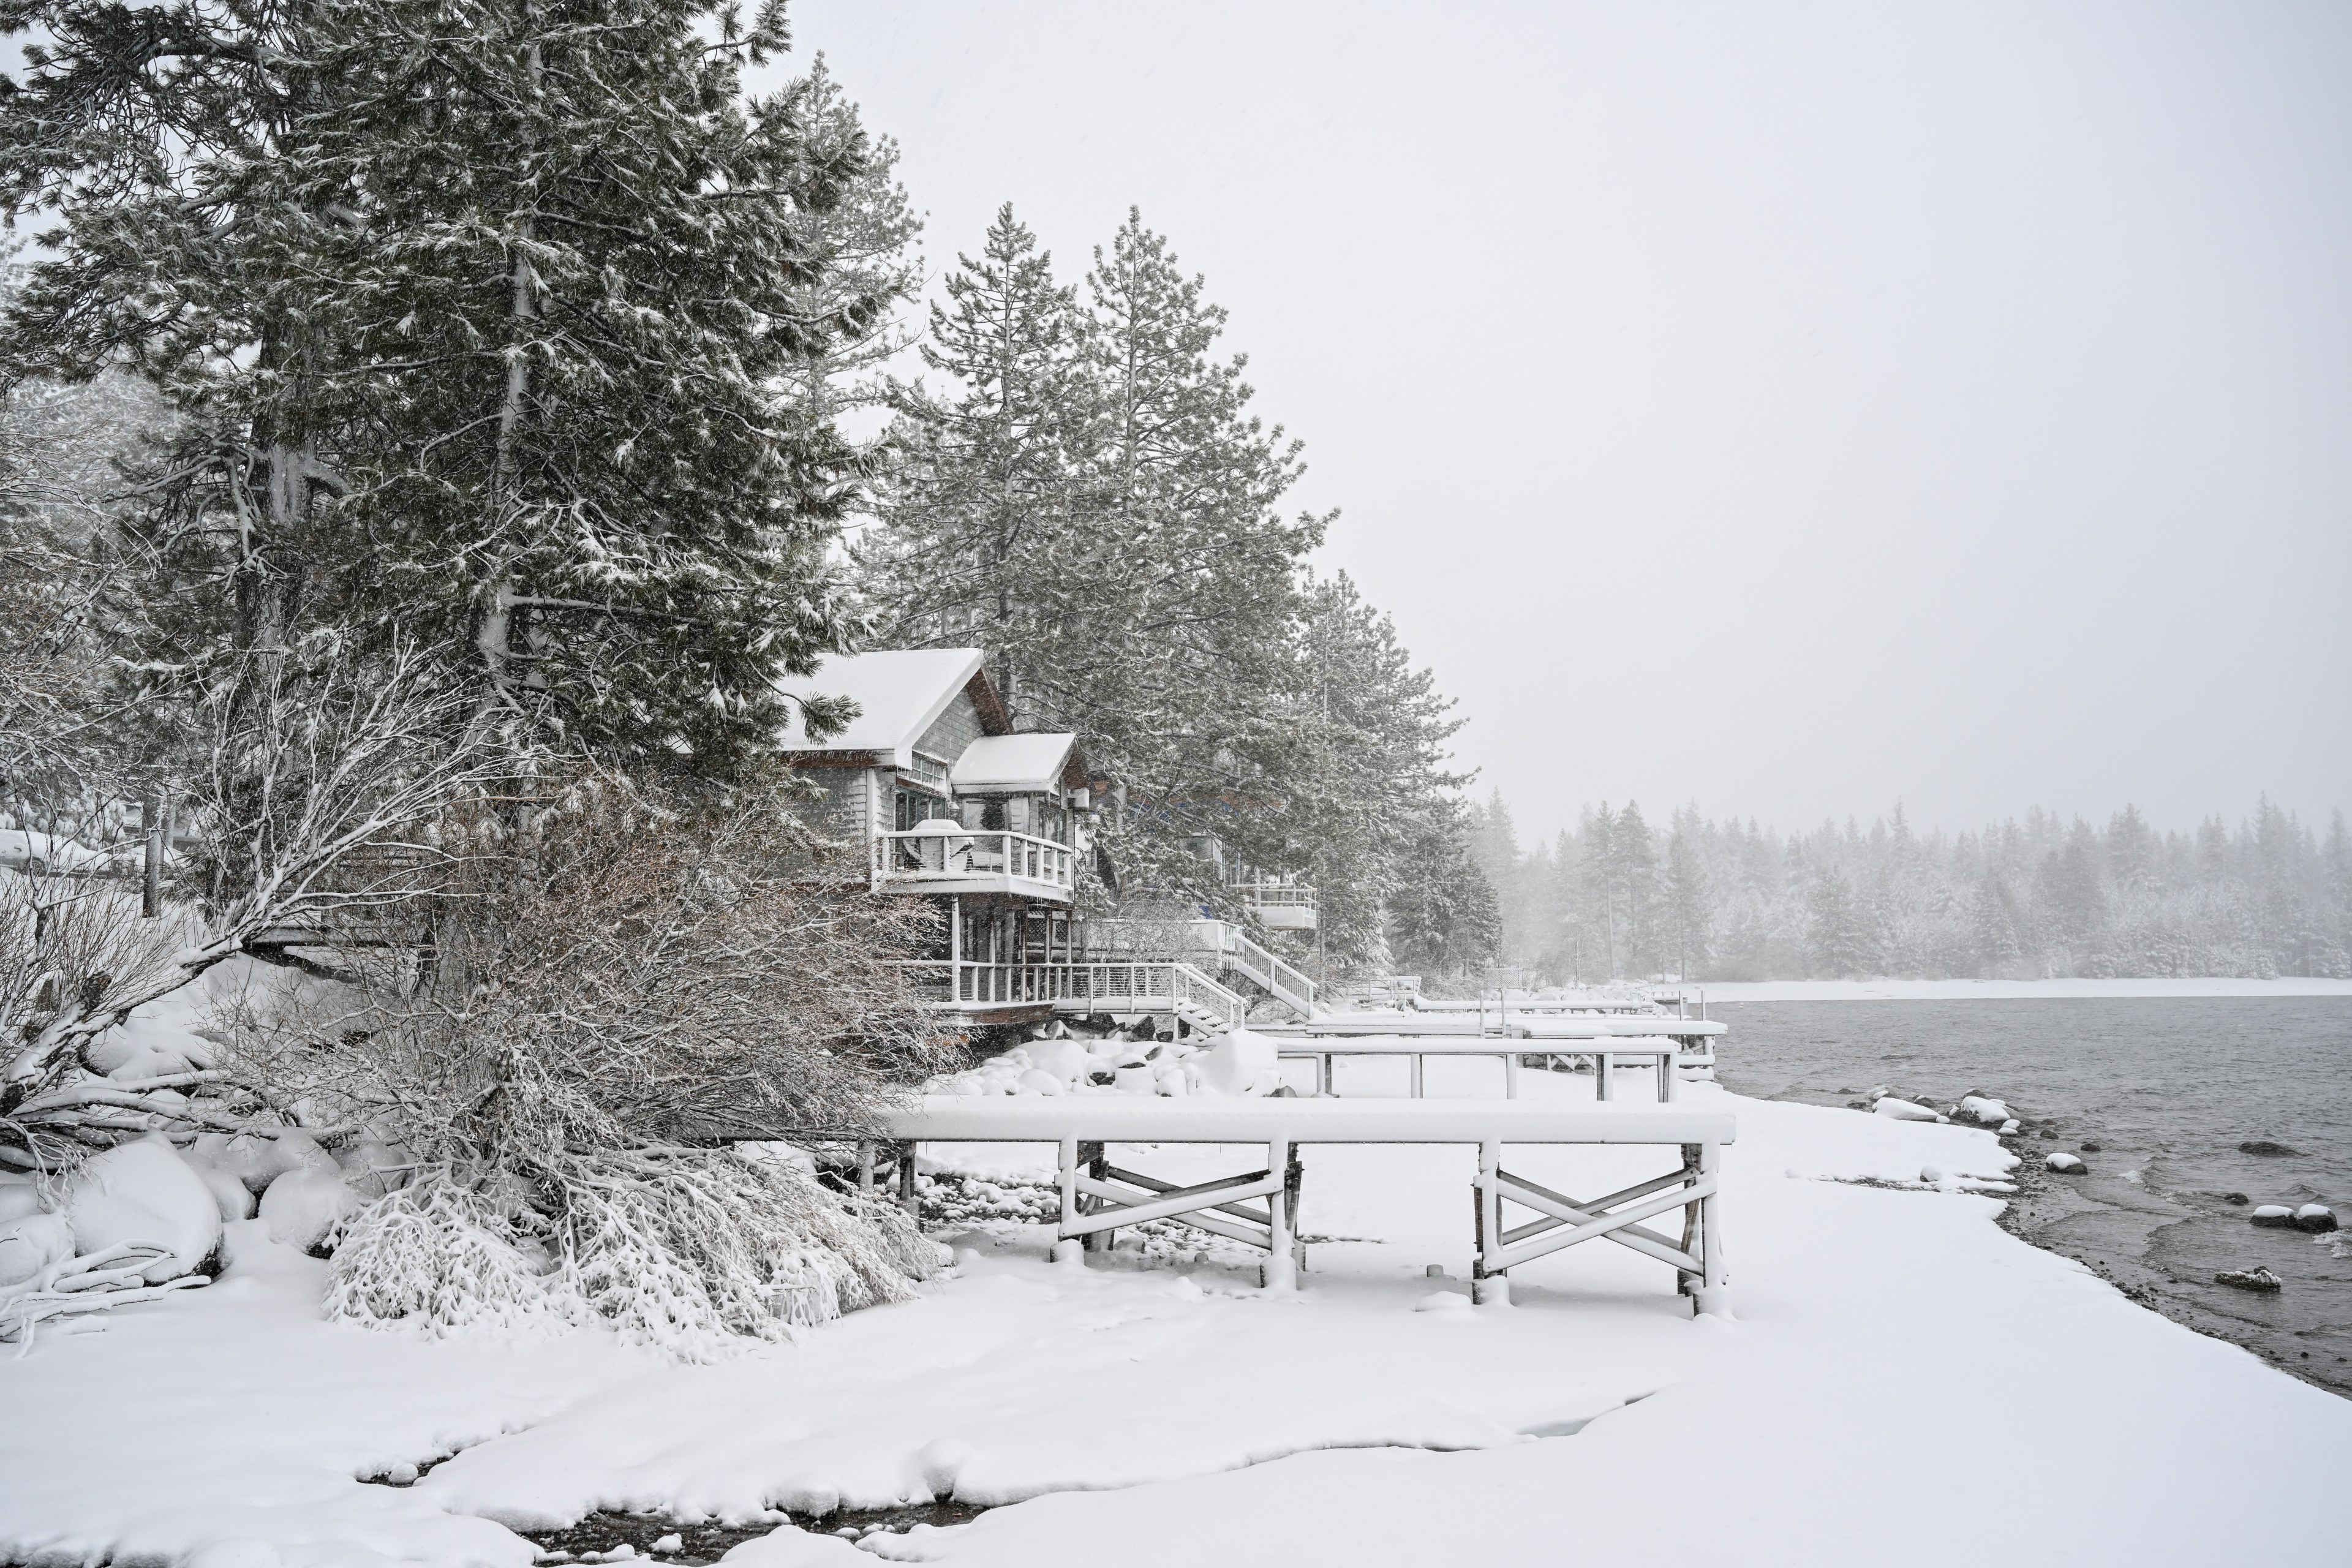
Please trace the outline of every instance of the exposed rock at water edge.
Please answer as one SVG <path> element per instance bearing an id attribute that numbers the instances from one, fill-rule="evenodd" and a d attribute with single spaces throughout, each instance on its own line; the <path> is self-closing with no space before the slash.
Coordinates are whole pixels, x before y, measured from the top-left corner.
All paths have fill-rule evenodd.
<path id="1" fill-rule="evenodd" d="M 2219 1272 L 2214 1277 L 2217 1283 L 2245 1290 L 2263 1292 L 2276 1292 L 2282 1288 L 2283 1280 L 2265 1268 L 2258 1266 L 2249 1270 Z"/>

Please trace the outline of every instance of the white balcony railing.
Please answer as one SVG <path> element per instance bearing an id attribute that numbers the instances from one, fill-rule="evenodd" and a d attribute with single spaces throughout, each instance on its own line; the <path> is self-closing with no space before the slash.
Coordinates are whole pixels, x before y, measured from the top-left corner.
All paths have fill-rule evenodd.
<path id="1" fill-rule="evenodd" d="M 1000 963 L 962 961 L 910 961 L 906 963 L 930 1004 L 950 1008 L 1052 1004 L 1062 1012 L 1171 1013 L 1215 1034 L 1241 1026 L 1247 1014 L 1246 999 L 1189 964 L 1179 962 L 1090 962 Z"/>
<path id="2" fill-rule="evenodd" d="M 1000 831 L 941 831 L 929 828 L 877 835 L 873 868 L 877 883 L 955 883 L 996 877 L 1018 879 L 1066 890 L 1075 887 L 1076 854 L 1067 846 L 1018 833 Z"/>
<path id="3" fill-rule="evenodd" d="M 1235 888 L 1246 903 L 1271 908 L 1301 908 L 1312 910 L 1317 908 L 1317 892 L 1313 887 L 1299 884 L 1239 883 Z"/>

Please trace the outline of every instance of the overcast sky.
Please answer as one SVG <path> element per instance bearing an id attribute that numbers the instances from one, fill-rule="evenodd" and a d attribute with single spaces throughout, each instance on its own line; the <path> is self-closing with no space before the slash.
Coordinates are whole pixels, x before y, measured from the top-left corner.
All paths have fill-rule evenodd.
<path id="1" fill-rule="evenodd" d="M 1133 202 L 1227 308 L 1264 413 L 1308 442 L 1303 505 L 1342 509 L 1323 563 L 1350 572 L 1462 706 L 1461 756 L 1504 791 L 1527 835 L 1565 826 L 1583 802 L 1637 798 L 1654 819 L 1678 800 L 1792 826 L 1906 804 L 1916 823 L 1964 826 L 2037 805 L 2101 816 L 2129 799 L 2167 826 L 2246 812 L 2261 790 L 2322 822 L 2352 791 L 2352 7 L 2342 4 L 1563 5 L 1171 4 L 796 0 L 799 49 L 823 50 L 873 128 L 898 138 L 936 273 L 1011 199 L 1073 281 Z"/>

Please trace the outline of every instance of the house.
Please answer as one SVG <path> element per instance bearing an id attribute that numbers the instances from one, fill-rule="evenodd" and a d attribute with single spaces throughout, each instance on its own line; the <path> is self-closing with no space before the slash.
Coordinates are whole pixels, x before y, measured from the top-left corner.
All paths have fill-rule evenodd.
<path id="1" fill-rule="evenodd" d="M 1241 1023 L 1258 991 L 1296 1011 L 1311 1011 L 1315 986 L 1307 976 L 1228 923 L 1187 916 L 1183 931 L 1145 952 L 1120 939 L 1116 910 L 1089 920 L 1077 908 L 1081 878 L 1095 870 L 1097 910 L 1112 895 L 1102 781 L 1092 779 L 1074 734 L 1014 731 L 977 648 L 887 650 L 827 658 L 813 675 L 779 683 L 787 698 L 847 698 L 858 714 L 839 732 L 811 738 L 797 704 L 781 749 L 824 793 L 813 814 L 834 836 L 861 846 L 867 884 L 876 896 L 930 898 L 941 907 L 944 931 L 937 951 L 920 962 L 933 1003 L 956 1021 L 974 1026 L 1082 1016 L 1214 1035 Z"/>

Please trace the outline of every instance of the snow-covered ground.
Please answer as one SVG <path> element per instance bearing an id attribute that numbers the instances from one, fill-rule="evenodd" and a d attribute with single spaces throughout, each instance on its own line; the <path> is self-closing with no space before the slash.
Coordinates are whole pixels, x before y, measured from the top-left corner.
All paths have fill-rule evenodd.
<path id="1" fill-rule="evenodd" d="M 1470 1150 L 1310 1149 L 1303 1226 L 1315 1242 L 1303 1289 L 1280 1298 L 1213 1264 L 1156 1268 L 1119 1254 L 1078 1271 L 1047 1263 L 1044 1232 L 1008 1222 L 959 1238 L 968 1259 L 914 1302 L 856 1314 L 803 1341 L 714 1367 L 672 1367 L 586 1334 L 555 1342 L 433 1344 L 320 1321 L 320 1264 L 232 1226 L 232 1265 L 217 1285 L 119 1312 L 106 1331 L 41 1340 L 0 1373 L 0 1560 L 272 1564 L 530 1563 L 533 1548 L 502 1526 L 565 1523 L 595 1508 L 726 1515 L 946 1495 L 1008 1504 L 962 1527 L 846 1542 L 792 1530 L 737 1550 L 738 1563 L 856 1565 L 887 1555 L 967 1565 L 1487 1563 L 1971 1564 L 2019 1559 L 2089 1564 L 2338 1563 L 2345 1556 L 2338 1485 L 2352 1461 L 2352 1405 L 2135 1306 L 2082 1268 L 1999 1231 L 1996 1199 L 1961 1190 L 2008 1167 L 1990 1132 L 1734 1096 L 1695 1084 L 1689 1101 L 1738 1111 L 1725 1197 L 1735 1320 L 1685 1316 L 1666 1268 L 1610 1246 L 1580 1246 L 1514 1273 L 1515 1306 L 1474 1309 L 1460 1299 L 1470 1244 Z M 1655 1152 L 1563 1151 L 1512 1159 L 1547 1184 L 1588 1192 L 1647 1168 Z M 941 1150 L 942 1158 L 998 1178 L 1046 1168 L 1042 1152 Z M 1492 1092 L 1477 1063 L 1437 1064 L 1432 1092 Z M 1216 1167 L 1213 1151 L 1135 1156 L 1177 1176 Z M 1580 1099 L 1590 1079 L 1530 1072 L 1528 1092 Z M 1341 1090 L 1378 1089 L 1400 1063 L 1345 1066 Z M 360 1480 L 462 1450 L 408 1488 Z"/>
<path id="2" fill-rule="evenodd" d="M 1685 989 L 1695 995 L 1702 993 L 1708 1003 L 1782 1001 L 1807 1002 L 1853 1000 L 1969 1000 L 2352 996 L 2352 980 L 2283 976 L 2273 980 L 2218 978 L 2064 979 L 2022 981 L 1913 980 L 1801 981 L 1695 984 Z"/>

